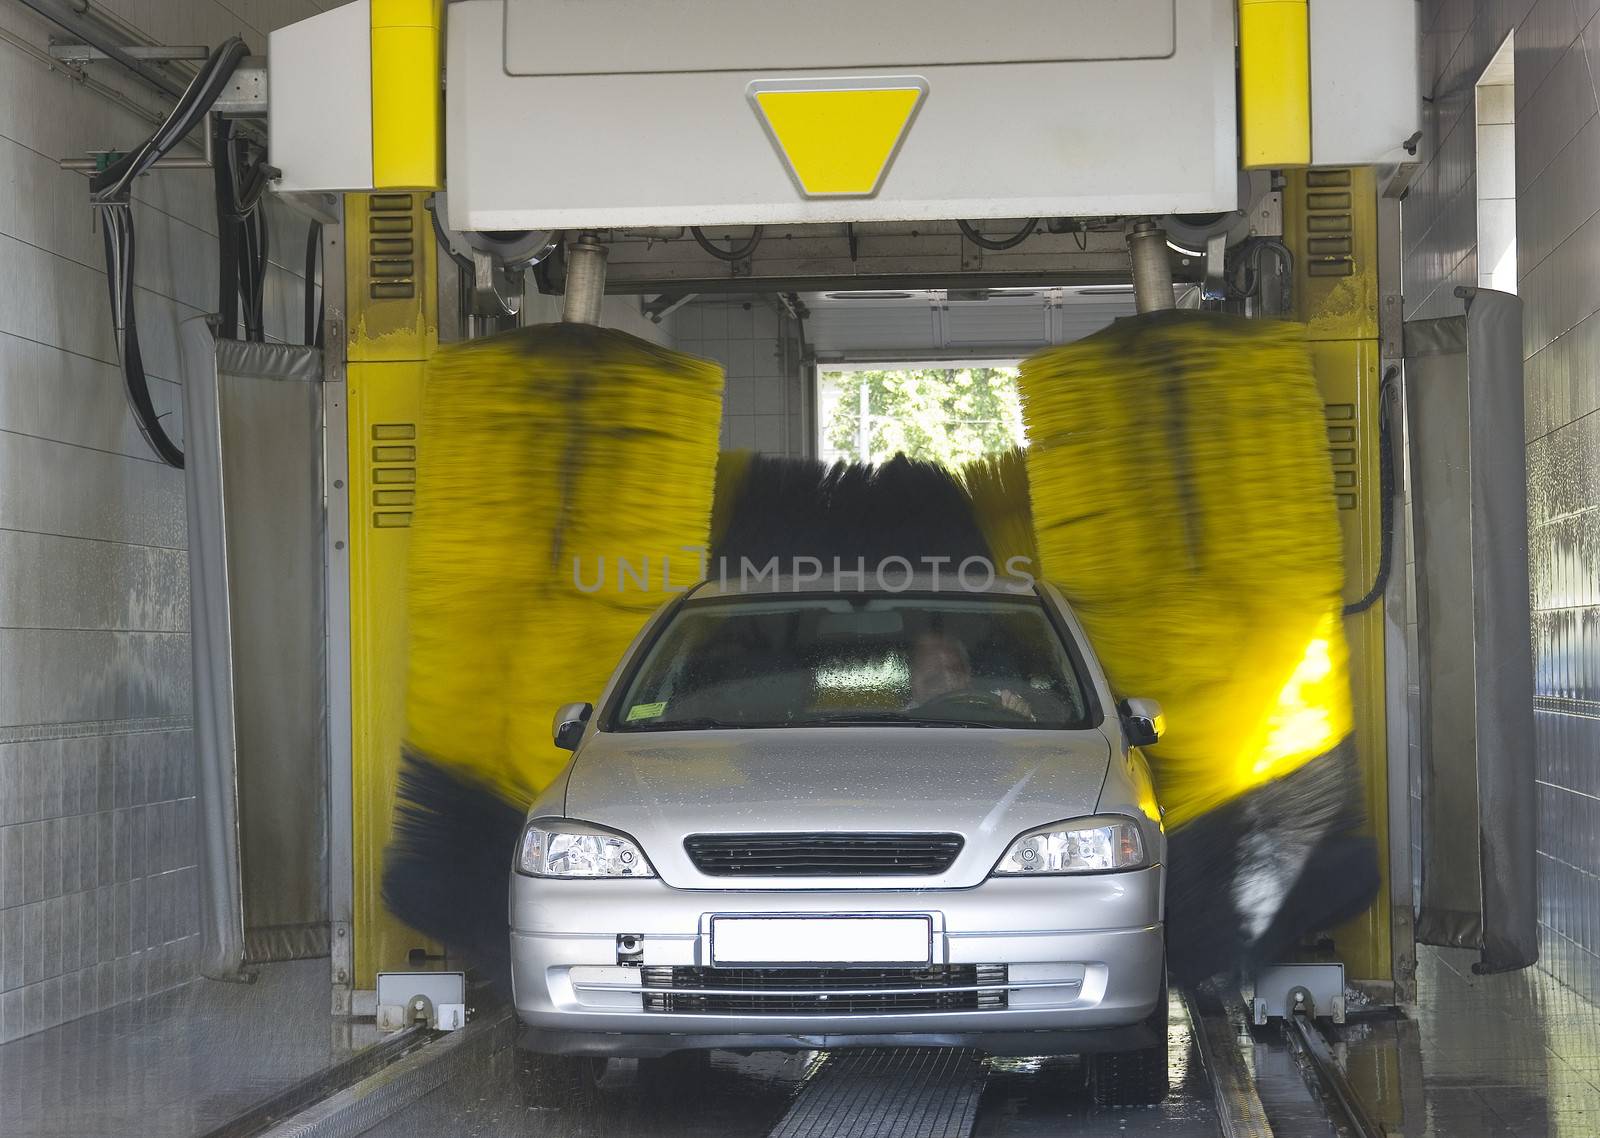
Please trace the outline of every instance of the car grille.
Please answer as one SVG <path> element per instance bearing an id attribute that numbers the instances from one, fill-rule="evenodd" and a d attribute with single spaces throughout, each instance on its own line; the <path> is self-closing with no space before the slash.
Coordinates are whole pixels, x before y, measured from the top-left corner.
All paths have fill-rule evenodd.
<path id="1" fill-rule="evenodd" d="M 959 834 L 937 833 L 748 833 L 744 834 L 696 834 L 685 838 L 684 847 L 698 871 L 711 876 L 730 877 L 935 876 L 947 870 L 964 844 Z"/>
<path id="2" fill-rule="evenodd" d="M 1007 1005 L 1008 968 L 1004 965 L 954 965 L 909 969 L 732 969 L 678 966 L 651 966 L 641 969 L 644 1009 L 650 1012 L 813 1015 L 963 1011 L 1004 1009 Z"/>

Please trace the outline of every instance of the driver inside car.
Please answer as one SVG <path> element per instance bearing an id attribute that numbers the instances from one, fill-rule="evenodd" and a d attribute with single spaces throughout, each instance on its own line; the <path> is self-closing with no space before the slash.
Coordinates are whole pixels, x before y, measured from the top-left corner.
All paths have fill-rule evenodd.
<path id="1" fill-rule="evenodd" d="M 965 647 L 961 642 L 942 632 L 927 632 L 918 637 L 913 646 L 910 658 L 910 684 L 911 700 L 906 710 L 916 710 L 948 697 L 965 693 L 991 695 L 1006 710 L 1033 720 L 1034 715 L 1029 703 L 1017 692 L 1006 689 L 995 691 L 974 688 L 970 659 Z"/>

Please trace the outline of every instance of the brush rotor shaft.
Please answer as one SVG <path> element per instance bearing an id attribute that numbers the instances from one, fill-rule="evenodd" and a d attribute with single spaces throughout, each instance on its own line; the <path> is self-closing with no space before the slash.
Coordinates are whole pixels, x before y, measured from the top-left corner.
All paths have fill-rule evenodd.
<path id="1" fill-rule="evenodd" d="M 1128 236 L 1136 309 L 1139 314 L 1173 309 L 1175 307 L 1172 275 L 1165 230 L 1153 222 L 1140 221 Z"/>
<path id="2" fill-rule="evenodd" d="M 590 234 L 584 234 L 568 246 L 564 309 L 562 319 L 564 323 L 595 325 L 600 324 L 606 279 L 606 247 Z"/>

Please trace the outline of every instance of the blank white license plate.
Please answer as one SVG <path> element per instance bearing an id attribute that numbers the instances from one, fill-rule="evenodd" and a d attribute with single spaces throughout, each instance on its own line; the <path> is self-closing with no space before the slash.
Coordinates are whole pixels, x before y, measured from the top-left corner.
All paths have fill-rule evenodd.
<path id="1" fill-rule="evenodd" d="M 711 924 L 712 961 L 715 965 L 868 964 L 927 964 L 931 962 L 931 917 L 713 917 Z"/>

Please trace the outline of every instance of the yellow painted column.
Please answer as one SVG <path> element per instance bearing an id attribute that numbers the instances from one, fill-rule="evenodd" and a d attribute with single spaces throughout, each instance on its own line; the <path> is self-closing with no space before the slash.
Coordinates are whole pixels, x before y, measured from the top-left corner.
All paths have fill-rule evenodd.
<path id="1" fill-rule="evenodd" d="M 435 189 L 443 186 L 441 57 L 443 0 L 371 0 L 371 56 L 373 184 L 378 189 Z"/>
<path id="2" fill-rule="evenodd" d="M 1347 603 L 1361 598 L 1370 589 L 1378 570 L 1381 547 L 1379 344 L 1378 304 L 1377 189 L 1370 167 L 1296 170 L 1288 175 L 1284 198 L 1284 237 L 1295 258 L 1296 317 L 1306 324 L 1315 371 L 1324 398 L 1336 501 L 1344 537 Z M 1350 978 L 1386 982 L 1393 979 L 1388 844 L 1388 776 L 1385 683 L 1384 604 L 1381 597 L 1368 611 L 1345 619 L 1350 648 L 1356 749 L 1365 784 L 1368 829 L 1378 843 L 1382 882 L 1379 896 L 1367 911 L 1335 932 L 1335 946 Z"/>
<path id="3" fill-rule="evenodd" d="M 347 359 L 353 842 L 354 987 L 371 990 L 378 970 L 404 968 L 410 948 L 439 949 L 389 915 L 381 899 L 382 854 L 389 840 L 404 723 L 406 659 L 405 585 L 418 449 L 423 443 L 417 436 L 426 361 L 437 343 L 435 242 L 421 193 L 346 194 Z"/>
<path id="4" fill-rule="evenodd" d="M 1309 0 L 1239 0 L 1239 87 L 1242 167 L 1248 168 L 1288 167 L 1308 165 L 1311 159 Z"/>

